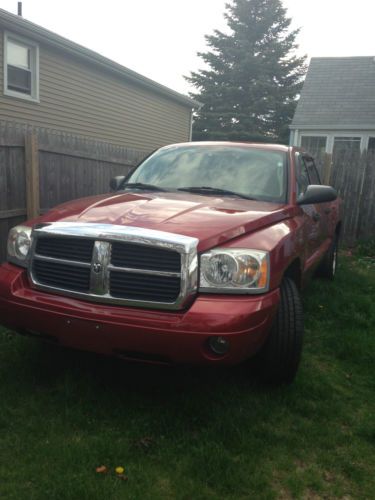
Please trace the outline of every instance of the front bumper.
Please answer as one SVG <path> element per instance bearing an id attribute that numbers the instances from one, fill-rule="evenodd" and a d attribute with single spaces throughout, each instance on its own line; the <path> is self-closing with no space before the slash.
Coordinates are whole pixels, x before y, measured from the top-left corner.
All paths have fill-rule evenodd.
<path id="1" fill-rule="evenodd" d="M 222 364 L 236 364 L 254 355 L 264 342 L 272 325 L 273 320 L 279 301 L 279 290 L 277 289 L 263 295 L 251 296 L 215 295 L 200 294 L 188 310 L 176 312 L 141 309 L 128 307 L 97 304 L 34 290 L 30 286 L 26 271 L 11 264 L 3 264 L 0 268 L 0 323 L 12 329 L 50 338 L 65 346 L 111 355 L 117 355 L 131 360 L 167 363 Z M 208 339 L 214 335 L 224 336 L 230 343 L 230 350 L 223 356 L 218 356 L 211 352 L 208 346 Z"/>

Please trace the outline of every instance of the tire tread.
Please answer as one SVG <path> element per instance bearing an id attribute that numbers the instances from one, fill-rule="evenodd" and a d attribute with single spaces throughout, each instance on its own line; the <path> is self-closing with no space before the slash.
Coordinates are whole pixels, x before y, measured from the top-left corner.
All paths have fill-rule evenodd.
<path id="1" fill-rule="evenodd" d="M 302 304 L 296 284 L 289 278 L 284 278 L 280 288 L 281 295 L 279 308 L 276 315 L 274 324 L 266 343 L 261 352 L 261 375 L 264 381 L 278 384 L 283 383 L 291 383 L 294 379 L 299 365 L 302 349 L 303 329 L 303 319 Z"/>

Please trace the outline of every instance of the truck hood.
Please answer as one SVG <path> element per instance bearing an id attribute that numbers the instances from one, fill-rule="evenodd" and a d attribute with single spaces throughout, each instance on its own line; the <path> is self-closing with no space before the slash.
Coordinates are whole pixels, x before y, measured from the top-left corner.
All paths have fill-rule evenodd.
<path id="1" fill-rule="evenodd" d="M 121 194 L 97 196 L 68 202 L 53 209 L 43 216 L 38 222 L 53 222 L 57 221 L 72 222 L 100 223 L 142 227 L 148 229 L 159 230 L 198 238 L 200 251 L 222 244 L 232 239 L 288 218 L 292 215 L 290 206 L 242 199 L 230 197 L 205 196 L 186 193 L 160 193 L 138 193 L 130 192 Z"/>

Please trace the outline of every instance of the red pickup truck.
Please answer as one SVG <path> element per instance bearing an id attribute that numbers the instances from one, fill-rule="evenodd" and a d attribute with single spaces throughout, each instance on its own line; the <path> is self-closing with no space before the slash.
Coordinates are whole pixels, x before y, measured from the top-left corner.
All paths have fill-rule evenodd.
<path id="1" fill-rule="evenodd" d="M 339 201 L 333 188 L 321 185 L 313 159 L 301 149 L 279 145 L 208 142 L 171 145 L 160 149 L 146 159 L 126 177 L 117 177 L 110 182 L 113 193 L 69 202 L 55 208 L 39 218 L 11 229 L 8 241 L 8 261 L 0 267 L 0 322 L 19 332 L 58 342 L 63 345 L 118 356 L 128 360 L 157 363 L 237 364 L 254 356 L 264 379 L 277 383 L 290 383 L 296 375 L 302 349 L 303 323 L 300 290 L 315 271 L 333 279 L 337 261 L 337 245 L 340 229 Z"/>

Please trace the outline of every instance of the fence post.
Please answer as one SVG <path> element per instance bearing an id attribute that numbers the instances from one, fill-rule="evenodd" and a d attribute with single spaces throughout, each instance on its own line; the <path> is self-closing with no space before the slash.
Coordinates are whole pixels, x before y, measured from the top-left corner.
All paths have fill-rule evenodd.
<path id="1" fill-rule="evenodd" d="M 27 131 L 25 135 L 25 162 L 26 194 L 27 214 L 27 218 L 30 219 L 34 218 L 40 215 L 40 205 L 39 182 L 39 166 L 38 143 L 38 139 L 36 133 L 33 131 Z"/>
<path id="2" fill-rule="evenodd" d="M 332 168 L 332 155 L 327 153 L 326 152 L 324 156 L 323 169 L 323 177 L 322 181 L 324 185 L 329 185 L 330 183 L 331 174 Z"/>

